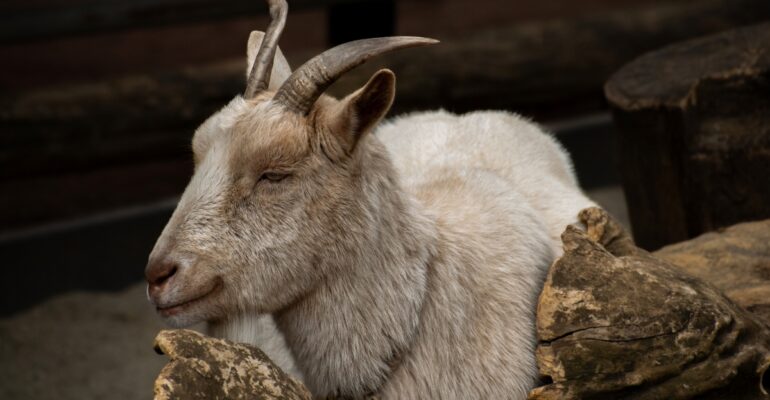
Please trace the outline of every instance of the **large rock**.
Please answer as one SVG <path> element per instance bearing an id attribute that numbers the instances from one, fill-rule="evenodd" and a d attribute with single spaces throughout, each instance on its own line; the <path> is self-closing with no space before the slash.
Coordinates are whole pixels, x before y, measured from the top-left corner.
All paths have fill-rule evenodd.
<path id="1" fill-rule="evenodd" d="M 587 209 L 579 215 L 587 227 L 586 231 L 570 226 L 562 236 L 565 253 L 551 268 L 538 304 L 537 325 L 539 342 L 537 356 L 540 373 L 553 382 L 530 392 L 529 399 L 561 399 L 570 398 L 593 399 L 750 399 L 767 398 L 768 380 L 765 372 L 770 364 L 770 330 L 752 315 L 733 303 L 714 287 L 682 272 L 679 268 L 638 248 L 615 222 L 599 209 Z"/>
<path id="2" fill-rule="evenodd" d="M 157 352 L 168 355 L 171 360 L 163 369 L 154 384 L 155 400 L 176 399 L 219 399 L 310 400 L 311 396 L 304 386 L 281 370 L 260 350 L 253 347 L 224 340 L 212 338 L 190 330 L 164 330 L 159 333 L 155 340 L 155 348 Z"/>

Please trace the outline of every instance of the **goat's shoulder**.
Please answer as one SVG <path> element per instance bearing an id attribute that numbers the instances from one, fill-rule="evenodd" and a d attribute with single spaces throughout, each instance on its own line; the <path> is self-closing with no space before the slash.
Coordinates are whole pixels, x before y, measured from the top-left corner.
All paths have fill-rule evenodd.
<path id="1" fill-rule="evenodd" d="M 547 228 L 537 211 L 511 183 L 493 171 L 473 167 L 463 168 L 449 168 L 435 171 L 430 180 L 423 180 L 409 188 L 419 202 L 431 213 L 442 236 L 444 248 L 458 257 L 466 256 L 476 260 L 473 264 L 495 265 L 501 262 L 509 263 L 538 264 L 528 255 L 537 255 L 539 259 L 550 257 Z M 483 272 L 484 266 L 474 265 L 474 272 Z M 493 259 L 481 260 L 488 257 Z"/>
<path id="2" fill-rule="evenodd" d="M 420 200 L 435 218 L 438 235 L 436 254 L 429 267 L 428 286 L 417 339 L 403 370 L 399 370 L 386 391 L 393 398 L 521 398 L 532 384 L 536 371 L 534 360 L 534 309 L 538 292 L 553 257 L 546 230 L 536 213 L 505 181 L 488 171 L 470 170 L 461 173 L 449 171 L 431 183 L 426 183 L 418 194 Z M 461 377 L 442 374 L 442 368 L 463 365 Z M 506 382 L 501 385 L 484 384 L 489 381 Z M 433 382 L 429 387 L 424 382 Z"/>

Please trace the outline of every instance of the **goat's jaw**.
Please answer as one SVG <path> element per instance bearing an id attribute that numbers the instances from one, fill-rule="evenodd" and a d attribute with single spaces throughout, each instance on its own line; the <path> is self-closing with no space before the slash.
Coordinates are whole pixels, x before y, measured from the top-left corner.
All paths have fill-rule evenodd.
<path id="1" fill-rule="evenodd" d="M 217 296 L 222 292 L 223 287 L 223 283 L 221 279 L 215 278 L 208 283 L 192 290 L 183 290 L 184 282 L 180 285 L 175 285 L 171 282 L 161 291 L 154 293 L 150 297 L 150 302 L 155 308 L 159 316 L 168 324 L 174 327 L 185 327 L 210 318 L 214 316 L 213 314 L 216 307 L 214 304 Z"/>

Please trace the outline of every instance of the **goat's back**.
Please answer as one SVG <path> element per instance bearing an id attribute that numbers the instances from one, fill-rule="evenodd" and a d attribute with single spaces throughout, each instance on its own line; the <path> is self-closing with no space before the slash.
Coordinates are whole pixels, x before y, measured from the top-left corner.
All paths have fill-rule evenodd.
<path id="1" fill-rule="evenodd" d="M 578 212 L 582 209 L 594 205 L 579 189 L 569 156 L 557 142 L 537 125 L 517 115 L 502 111 L 481 111 L 460 115 L 442 111 L 409 114 L 384 123 L 378 128 L 376 135 L 386 145 L 402 183 L 407 190 L 415 191 L 430 182 L 442 179 L 447 174 L 466 175 L 469 179 L 473 179 L 471 171 L 480 170 L 492 173 L 509 183 L 509 189 L 515 191 L 533 207 L 542 218 L 555 249 L 560 250 L 560 235 L 568 224 L 575 223 Z"/>

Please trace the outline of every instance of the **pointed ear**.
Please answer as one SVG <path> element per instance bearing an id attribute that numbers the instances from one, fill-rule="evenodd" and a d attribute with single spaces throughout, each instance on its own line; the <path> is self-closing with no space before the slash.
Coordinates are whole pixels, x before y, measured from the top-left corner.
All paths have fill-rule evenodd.
<path id="1" fill-rule="evenodd" d="M 392 105 L 395 94 L 395 75 L 391 70 L 381 69 L 374 74 L 364 86 L 348 96 L 340 102 L 338 110 L 334 115 L 334 130 L 343 144 L 351 153 L 362 136 L 371 130 L 387 113 Z"/>
<path id="2" fill-rule="evenodd" d="M 291 69 L 286 59 L 278 46 L 276 50 L 271 76 L 268 88 L 270 90 L 277 90 L 281 85 L 291 74 Z M 249 37 L 247 48 L 247 62 L 246 75 L 247 79 L 252 68 L 258 51 L 264 37 L 264 32 L 258 31 L 252 31 Z"/>

